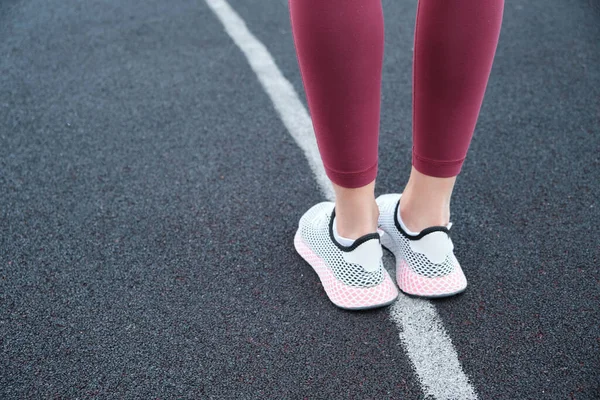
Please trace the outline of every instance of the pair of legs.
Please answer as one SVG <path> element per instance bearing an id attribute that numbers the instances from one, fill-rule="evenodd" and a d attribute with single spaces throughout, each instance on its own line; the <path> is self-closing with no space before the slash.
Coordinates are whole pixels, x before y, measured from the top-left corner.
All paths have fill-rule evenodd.
<path id="1" fill-rule="evenodd" d="M 336 197 L 336 223 L 338 234 L 353 240 L 376 230 L 378 213 L 374 192 L 377 163 L 380 110 L 381 78 L 384 42 L 383 12 L 380 0 L 290 0 L 290 13 L 297 54 L 321 156 L 327 173 L 334 186 Z M 418 232 L 427 227 L 449 224 L 450 200 L 454 184 L 467 152 L 482 102 L 499 36 L 504 0 L 419 0 L 415 32 L 413 75 L 413 154 L 411 175 L 401 199 L 400 212 L 404 224 L 410 231 Z"/>

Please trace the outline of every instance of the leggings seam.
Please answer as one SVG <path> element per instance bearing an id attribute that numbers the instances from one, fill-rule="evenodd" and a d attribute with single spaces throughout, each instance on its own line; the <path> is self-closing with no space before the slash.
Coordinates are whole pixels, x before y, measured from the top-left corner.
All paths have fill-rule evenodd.
<path id="1" fill-rule="evenodd" d="M 337 170 L 328 166 L 324 164 L 324 168 L 327 170 L 339 175 L 356 175 L 363 174 L 370 171 L 378 166 L 378 162 L 375 162 L 374 164 L 367 168 L 359 171 L 345 172 Z"/>
<path id="2" fill-rule="evenodd" d="M 412 85 L 412 110 L 413 132 L 413 141 L 416 131 L 414 125 L 416 121 L 416 103 L 417 81 L 416 76 L 417 78 L 417 50 L 418 48 L 417 43 L 418 37 L 417 37 L 419 22 L 419 16 L 421 4 L 421 0 L 417 0 L 417 7 L 413 45 L 414 50 L 413 53 L 413 66 L 412 76 L 413 80 Z"/>
<path id="3" fill-rule="evenodd" d="M 466 158 L 466 157 L 460 158 L 462 159 L 450 160 L 435 160 L 420 156 L 417 154 L 413 152 L 413 156 L 420 161 L 426 163 L 436 165 L 444 166 L 453 165 L 457 165 L 463 163 Z"/>

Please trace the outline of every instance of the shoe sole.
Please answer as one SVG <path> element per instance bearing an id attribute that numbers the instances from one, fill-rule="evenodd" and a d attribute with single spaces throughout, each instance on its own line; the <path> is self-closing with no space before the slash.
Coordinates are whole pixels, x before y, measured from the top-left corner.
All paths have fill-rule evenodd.
<path id="1" fill-rule="evenodd" d="M 297 252 L 313 269 L 317 274 L 328 297 L 333 304 L 342 309 L 355 311 L 373 309 L 387 306 L 393 303 L 398 297 L 398 292 L 395 285 L 387 273 L 383 282 L 375 287 L 363 288 L 352 287 L 344 284 L 335 277 L 332 271 L 327 265 L 322 258 L 312 251 L 308 245 L 302 239 L 299 228 L 294 238 L 294 245 Z"/>

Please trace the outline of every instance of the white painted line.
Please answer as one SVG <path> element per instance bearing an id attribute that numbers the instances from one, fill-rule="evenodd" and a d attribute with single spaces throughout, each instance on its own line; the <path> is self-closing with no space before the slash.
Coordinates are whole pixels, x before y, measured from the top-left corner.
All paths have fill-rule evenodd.
<path id="1" fill-rule="evenodd" d="M 302 149 L 315 176 L 323 195 L 330 200 L 334 198 L 334 192 L 325 172 L 320 158 L 311 120 L 308 113 L 290 82 L 283 76 L 272 57 L 266 48 L 248 29 L 245 23 L 225 0 L 206 0 L 206 2 L 217 16 L 224 26 L 226 31 L 245 55 L 263 87 L 271 99 L 285 126 L 298 145 Z"/>
<path id="2" fill-rule="evenodd" d="M 399 298 L 391 307 L 391 318 L 400 327 L 400 338 L 419 378 L 424 394 L 439 399 L 446 399 L 475 400 L 477 396 L 467 377 L 463 371 L 456 352 L 450 338 L 446 332 L 434 306 L 429 301 L 413 298 L 400 294 Z"/>
<path id="3" fill-rule="evenodd" d="M 477 399 L 476 394 L 461 366 L 456 352 L 433 305 L 427 301 L 400 295 L 399 299 L 391 308 L 391 318 L 397 325 L 400 331 L 400 339 L 420 381 L 425 395 L 440 400 L 449 400 L 453 399 L 468 400 Z M 266 48 L 248 29 L 245 23 L 225 0 L 205 0 L 224 26 L 225 30 L 245 55 L 289 132 L 303 151 L 325 197 L 330 200 L 334 199 L 333 191 L 322 164 L 309 115 L 290 82 L 284 77 Z"/>

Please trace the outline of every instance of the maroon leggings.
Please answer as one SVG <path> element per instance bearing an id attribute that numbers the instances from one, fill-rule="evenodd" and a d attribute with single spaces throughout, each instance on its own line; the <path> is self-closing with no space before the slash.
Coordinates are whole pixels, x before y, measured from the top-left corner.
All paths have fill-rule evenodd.
<path id="1" fill-rule="evenodd" d="M 382 62 L 384 49 L 384 22 L 380 0 L 289 0 L 294 40 L 312 119 L 322 159 L 329 178 L 338 185 L 349 188 L 361 187 L 373 181 L 377 172 L 378 143 Z M 419 0 L 415 33 L 413 69 L 413 165 L 419 172 L 436 177 L 450 177 L 458 175 L 467 152 L 482 102 L 499 36 L 504 0 Z"/>

